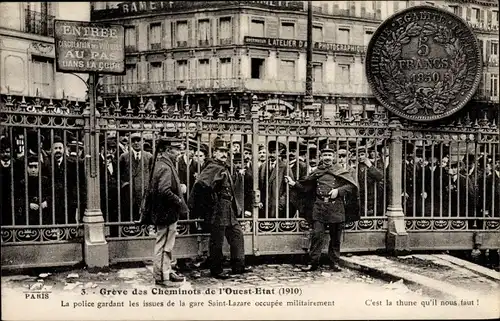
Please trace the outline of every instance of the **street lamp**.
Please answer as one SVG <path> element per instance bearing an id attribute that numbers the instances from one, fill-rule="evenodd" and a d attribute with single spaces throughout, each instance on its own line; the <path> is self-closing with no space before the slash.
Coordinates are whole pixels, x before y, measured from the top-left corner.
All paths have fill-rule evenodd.
<path id="1" fill-rule="evenodd" d="M 304 99 L 304 104 L 303 111 L 309 111 L 313 110 L 313 105 L 314 101 L 313 94 L 313 67 L 312 63 L 313 49 L 312 33 L 313 33 L 312 23 L 313 18 L 312 1 L 307 1 L 307 41 L 306 72 L 306 93 Z"/>

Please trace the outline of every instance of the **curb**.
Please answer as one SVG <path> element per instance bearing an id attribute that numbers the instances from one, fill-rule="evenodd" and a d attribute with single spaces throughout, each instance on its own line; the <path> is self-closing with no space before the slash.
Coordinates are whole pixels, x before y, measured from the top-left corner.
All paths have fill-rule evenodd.
<path id="1" fill-rule="evenodd" d="M 446 261 L 475 273 L 487 278 L 493 281 L 500 282 L 500 273 L 470 262 L 448 255 L 444 254 L 434 254 L 432 256 Z"/>
<path id="2" fill-rule="evenodd" d="M 395 267 L 389 270 L 371 266 L 365 263 L 359 262 L 354 257 L 340 257 L 340 263 L 344 266 L 368 274 L 375 278 L 381 279 L 385 281 L 394 282 L 401 280 L 413 291 L 421 289 L 422 293 L 428 296 L 444 299 L 452 299 L 460 297 L 469 292 L 465 289 L 460 288 L 452 284 L 434 279 L 403 270 Z"/>

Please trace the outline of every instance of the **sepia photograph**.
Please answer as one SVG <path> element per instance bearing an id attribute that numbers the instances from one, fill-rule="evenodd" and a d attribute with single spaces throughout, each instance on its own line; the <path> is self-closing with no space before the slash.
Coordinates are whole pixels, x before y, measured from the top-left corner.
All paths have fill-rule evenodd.
<path id="1" fill-rule="evenodd" d="M 112 2 L 0 2 L 0 150 L 1 320 L 269 320 L 500 319 L 500 197 L 499 0 L 326 1 L 134 1 Z"/>

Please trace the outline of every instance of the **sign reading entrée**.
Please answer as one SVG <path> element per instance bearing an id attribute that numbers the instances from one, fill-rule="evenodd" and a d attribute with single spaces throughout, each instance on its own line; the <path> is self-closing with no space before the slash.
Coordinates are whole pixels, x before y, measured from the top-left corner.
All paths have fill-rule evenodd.
<path id="1" fill-rule="evenodd" d="M 55 28 L 56 66 L 57 71 L 86 73 L 87 72 L 94 72 L 102 74 L 122 74 L 125 72 L 124 61 L 125 57 L 124 52 L 124 27 L 120 25 L 115 25 L 77 21 L 55 20 Z"/>

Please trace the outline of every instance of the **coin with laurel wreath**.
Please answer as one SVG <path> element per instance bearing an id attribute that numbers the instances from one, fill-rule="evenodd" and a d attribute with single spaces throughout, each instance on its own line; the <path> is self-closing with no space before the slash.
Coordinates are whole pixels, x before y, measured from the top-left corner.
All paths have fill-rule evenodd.
<path id="1" fill-rule="evenodd" d="M 373 93 L 380 103 L 393 113 L 401 117 L 415 121 L 431 121 L 441 119 L 453 114 L 462 108 L 472 97 L 478 88 L 482 71 L 481 53 L 476 37 L 469 26 L 459 17 L 450 12 L 432 6 L 417 6 L 398 12 L 383 22 L 373 35 L 368 47 L 366 57 L 366 75 Z"/>

